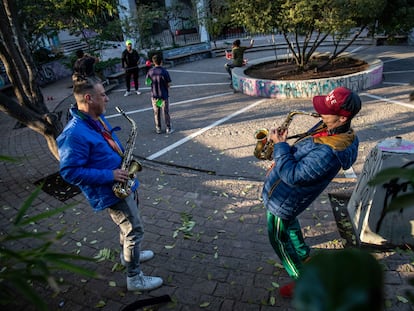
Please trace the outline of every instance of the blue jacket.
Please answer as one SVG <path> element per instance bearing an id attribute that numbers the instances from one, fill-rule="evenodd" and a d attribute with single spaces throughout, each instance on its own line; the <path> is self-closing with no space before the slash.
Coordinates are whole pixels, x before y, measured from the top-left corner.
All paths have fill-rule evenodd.
<path id="1" fill-rule="evenodd" d="M 328 185 L 337 174 L 341 168 L 345 169 L 349 169 L 356 160 L 357 156 L 359 143 L 357 137 L 352 130 L 351 131 L 333 136 L 311 137 L 306 138 L 291 146 L 285 142 L 278 143 L 274 145 L 274 165 L 268 173 L 265 180 L 262 193 L 263 200 L 268 211 L 281 218 L 287 220 L 293 219 L 308 207 L 321 193 Z"/>
<path id="2" fill-rule="evenodd" d="M 95 211 L 100 211 L 117 203 L 121 200 L 113 194 L 112 188 L 114 181 L 113 171 L 121 166 L 122 158 L 117 152 L 113 150 L 101 134 L 85 120 L 76 113 L 77 109 L 71 109 L 72 118 L 57 139 L 60 159 L 60 173 L 63 179 L 69 183 L 79 187 Z M 112 128 L 103 116 L 100 116 L 110 131 Z M 119 139 L 112 133 L 113 139 L 121 146 Z M 136 190 L 139 184 L 137 179 L 132 190 Z"/>

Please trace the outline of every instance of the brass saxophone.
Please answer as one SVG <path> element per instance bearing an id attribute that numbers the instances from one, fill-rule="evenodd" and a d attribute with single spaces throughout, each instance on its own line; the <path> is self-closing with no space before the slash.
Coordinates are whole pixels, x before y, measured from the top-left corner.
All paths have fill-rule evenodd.
<path id="1" fill-rule="evenodd" d="M 113 185 L 112 189 L 114 193 L 118 198 L 123 199 L 127 197 L 131 193 L 131 189 L 135 181 L 135 177 L 137 172 L 142 170 L 141 164 L 133 158 L 133 151 L 137 134 L 137 127 L 135 121 L 126 114 L 120 107 L 116 106 L 116 110 L 124 117 L 129 121 L 131 125 L 131 129 L 130 134 L 128 138 L 123 156 L 122 162 L 120 168 L 128 171 L 129 175 L 129 179 L 124 182 L 117 182 Z"/>
<path id="2" fill-rule="evenodd" d="M 266 127 L 255 131 L 254 137 L 256 140 L 256 145 L 254 151 L 254 156 L 260 160 L 273 160 L 273 156 L 274 144 L 269 138 L 269 131 Z M 304 115 L 308 115 L 317 118 L 321 116 L 317 113 L 310 113 L 303 111 L 299 111 L 295 110 L 290 112 L 289 112 L 287 116 L 281 126 L 279 126 L 277 130 L 281 132 L 285 131 L 290 125 L 293 120 L 294 116 L 299 114 Z M 288 137 L 288 139 L 302 136 L 300 134 L 293 137 Z"/>

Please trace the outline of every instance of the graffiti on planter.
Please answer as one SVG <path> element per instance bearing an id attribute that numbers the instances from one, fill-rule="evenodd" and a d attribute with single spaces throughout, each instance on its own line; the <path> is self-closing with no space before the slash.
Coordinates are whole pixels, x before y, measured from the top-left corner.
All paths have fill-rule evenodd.
<path id="1" fill-rule="evenodd" d="M 326 94 L 338 86 L 345 86 L 357 92 L 367 89 L 381 82 L 383 69 L 382 62 L 377 63 L 379 64 L 369 70 L 359 73 L 345 76 L 311 80 L 299 81 L 285 81 L 257 79 L 233 72 L 233 84 L 236 90 L 242 91 L 245 95 L 271 98 L 311 98 L 317 95 Z"/>

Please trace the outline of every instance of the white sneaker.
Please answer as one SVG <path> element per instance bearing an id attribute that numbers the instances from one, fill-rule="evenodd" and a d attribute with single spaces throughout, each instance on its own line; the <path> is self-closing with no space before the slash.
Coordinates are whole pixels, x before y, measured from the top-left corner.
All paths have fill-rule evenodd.
<path id="1" fill-rule="evenodd" d="M 144 251 L 140 251 L 140 262 L 144 262 L 149 260 L 153 258 L 154 256 L 154 252 L 150 250 L 142 250 Z M 124 258 L 122 250 L 120 253 L 120 257 L 121 265 L 126 266 L 128 266 L 127 265 Z"/>
<path id="2" fill-rule="evenodd" d="M 126 91 L 124 95 L 125 97 L 130 95 L 132 93 L 128 91 Z"/>
<path id="3" fill-rule="evenodd" d="M 127 289 L 130 291 L 147 291 L 160 287 L 163 283 L 163 282 L 162 278 L 158 277 L 146 276 L 141 272 L 135 276 L 131 277 L 127 277 Z"/>
<path id="4" fill-rule="evenodd" d="M 170 134 L 174 132 L 175 130 L 172 128 L 167 128 L 166 130 L 166 134 Z"/>
<path id="5" fill-rule="evenodd" d="M 137 95 L 141 95 L 141 92 L 137 90 L 136 93 Z"/>

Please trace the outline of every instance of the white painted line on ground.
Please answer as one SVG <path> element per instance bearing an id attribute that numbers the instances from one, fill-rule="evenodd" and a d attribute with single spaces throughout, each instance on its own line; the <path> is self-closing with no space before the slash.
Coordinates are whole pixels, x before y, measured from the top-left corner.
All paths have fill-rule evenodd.
<path id="1" fill-rule="evenodd" d="M 233 92 L 227 92 L 225 93 L 217 94 L 209 96 L 191 99 L 173 103 L 170 102 L 170 106 L 174 106 L 178 105 L 185 104 L 197 101 L 215 98 L 217 97 L 221 97 L 234 94 Z M 128 111 L 124 112 L 128 115 L 136 113 L 144 112 L 145 111 L 152 110 L 152 106 L 149 106 L 151 107 L 136 110 L 130 111 Z M 112 114 L 114 115 L 108 115 L 104 117 L 107 119 L 108 119 L 121 116 L 121 114 Z"/>
<path id="2" fill-rule="evenodd" d="M 351 53 L 354 53 L 360 50 L 361 48 L 362 50 L 362 46 L 360 46 L 356 48 L 352 50 L 351 49 Z"/>
<path id="3" fill-rule="evenodd" d="M 159 157 L 181 145 L 212 128 L 221 124 L 244 112 L 249 110 L 254 107 L 266 101 L 266 99 L 264 99 L 253 103 L 252 104 L 225 117 L 219 120 L 218 120 L 194 133 L 176 142 L 157 152 L 153 154 L 146 158 L 148 160 L 153 160 Z"/>
<path id="4" fill-rule="evenodd" d="M 404 57 L 401 58 L 398 58 L 386 60 L 383 61 L 383 63 L 387 63 L 392 62 L 403 60 L 409 58 L 413 58 L 414 56 L 412 55 Z"/>
<path id="5" fill-rule="evenodd" d="M 228 73 L 226 72 L 210 72 L 194 71 L 177 70 L 172 70 L 168 69 L 169 72 L 186 73 L 199 74 L 203 74 L 220 75 L 228 75 Z"/>
<path id="6" fill-rule="evenodd" d="M 177 85 L 172 85 L 171 88 L 175 88 L 190 87 L 208 86 L 223 85 L 229 85 L 229 82 L 222 82 L 218 83 L 205 83 L 195 84 Z"/>
<path id="7" fill-rule="evenodd" d="M 404 106 L 410 108 L 414 108 L 414 105 L 412 104 L 407 103 L 390 99 L 382 97 L 367 93 L 361 93 L 358 95 L 362 96 L 366 96 L 374 99 L 383 101 L 399 105 Z"/>
<path id="8" fill-rule="evenodd" d="M 229 82 L 221 82 L 219 83 L 203 83 L 195 84 L 177 85 L 171 85 L 171 88 L 175 88 L 192 87 L 201 87 L 208 86 L 225 85 L 229 85 Z M 139 89 L 140 91 L 145 90 L 151 90 L 151 88 L 149 87 L 140 87 Z M 126 90 L 126 88 L 122 88 L 124 89 L 113 90 L 112 92 L 125 92 Z M 134 96 L 134 94 L 129 95 L 132 96 Z"/>
<path id="9" fill-rule="evenodd" d="M 383 72 L 383 74 L 397 74 L 406 73 L 410 73 L 414 72 L 414 70 L 406 70 L 404 71 L 395 71 Z"/>
<path id="10" fill-rule="evenodd" d="M 410 85 L 409 83 L 405 83 L 393 82 L 383 82 L 383 84 L 390 85 L 396 85 L 405 86 Z"/>

